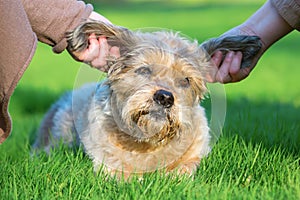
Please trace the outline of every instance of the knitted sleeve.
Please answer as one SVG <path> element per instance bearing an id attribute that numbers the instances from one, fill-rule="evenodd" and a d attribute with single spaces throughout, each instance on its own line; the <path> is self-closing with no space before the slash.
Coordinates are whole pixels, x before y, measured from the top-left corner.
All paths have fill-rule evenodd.
<path id="1" fill-rule="evenodd" d="M 82 1 L 72 0 L 22 0 L 23 5 L 33 30 L 37 34 L 38 40 L 49 45 L 53 47 L 53 51 L 56 53 L 60 53 L 67 47 L 67 43 L 65 37 L 65 32 L 71 30 L 76 27 L 79 23 L 88 18 L 91 13 L 93 9 L 92 5 L 86 4 Z"/>
<path id="2" fill-rule="evenodd" d="M 274 5 L 278 12 L 285 20 L 288 24 L 299 31 L 300 31 L 300 0 L 271 0 L 271 3 Z"/>

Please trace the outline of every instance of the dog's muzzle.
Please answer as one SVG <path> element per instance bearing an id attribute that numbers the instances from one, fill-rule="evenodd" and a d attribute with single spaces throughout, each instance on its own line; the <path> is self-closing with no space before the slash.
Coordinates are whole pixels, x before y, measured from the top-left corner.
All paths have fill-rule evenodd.
<path id="1" fill-rule="evenodd" d="M 161 105 L 165 108 L 169 108 L 173 106 L 174 102 L 174 97 L 172 93 L 165 90 L 159 90 L 155 92 L 153 96 L 153 100 L 157 103 Z"/>

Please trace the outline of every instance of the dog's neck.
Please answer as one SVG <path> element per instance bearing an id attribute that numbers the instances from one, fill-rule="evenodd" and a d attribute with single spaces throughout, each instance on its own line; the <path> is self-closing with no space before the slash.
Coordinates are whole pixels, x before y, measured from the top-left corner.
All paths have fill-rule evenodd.
<path id="1" fill-rule="evenodd" d="M 172 126 L 170 125 L 167 131 L 164 130 L 153 135 L 152 136 L 144 137 L 145 134 L 138 127 L 132 128 L 128 127 L 121 118 L 120 115 L 119 110 L 115 107 L 111 107 L 110 110 L 110 124 L 115 124 L 113 126 L 117 128 L 113 131 L 121 138 L 119 142 L 124 141 L 122 140 L 128 141 L 123 145 L 125 146 L 131 142 L 135 143 L 131 145 L 135 147 L 141 146 L 147 146 L 149 149 L 152 145 L 153 148 L 158 148 L 159 146 L 163 146 L 167 144 L 170 140 L 172 140 L 178 131 L 179 130 L 178 126 Z M 113 101 L 116 99 L 110 96 L 110 100 L 112 105 L 117 105 L 117 102 Z"/>
<path id="2" fill-rule="evenodd" d="M 179 137 L 179 128 L 175 128 L 171 126 L 168 132 L 160 133 L 158 133 L 150 137 L 144 138 L 138 137 L 134 137 L 131 131 L 126 127 L 124 127 L 116 122 L 114 117 L 112 117 L 112 123 L 115 123 L 116 130 L 111 134 L 116 136 L 118 137 L 113 137 L 115 141 L 116 142 L 120 144 L 125 148 L 127 149 L 131 149 L 135 151 L 142 152 L 143 152 L 145 148 L 148 151 L 152 151 L 156 149 L 164 146 L 177 137 Z"/>
<path id="3" fill-rule="evenodd" d="M 110 129 L 111 130 L 107 130 L 108 132 L 108 136 L 111 143 L 127 151 L 133 151 L 141 153 L 145 153 L 154 151 L 163 147 L 173 140 L 179 137 L 178 130 L 172 130 L 168 133 L 162 136 L 156 135 L 153 136 L 146 139 L 135 138 L 125 131 L 120 129 L 118 125 L 117 125 L 114 120 L 112 116 L 111 119 L 106 119 L 106 123 L 110 124 L 114 123 L 114 129 L 111 129 L 112 125 L 109 125 Z"/>

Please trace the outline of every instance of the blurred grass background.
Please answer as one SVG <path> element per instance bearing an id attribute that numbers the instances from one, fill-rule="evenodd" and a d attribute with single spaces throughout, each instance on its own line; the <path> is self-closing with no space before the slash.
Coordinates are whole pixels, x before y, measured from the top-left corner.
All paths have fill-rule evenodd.
<path id="1" fill-rule="evenodd" d="M 267 152 L 278 152 L 282 161 L 286 159 L 289 164 L 293 165 L 291 184 L 293 189 L 289 190 L 288 187 L 277 193 L 292 194 L 291 199 L 300 199 L 300 178 L 299 165 L 300 143 L 300 90 L 298 80 L 300 73 L 300 32 L 293 32 L 272 46 L 260 60 L 255 69 L 248 78 L 241 82 L 225 85 L 227 96 L 227 116 L 223 134 L 216 148 L 225 148 L 224 152 L 215 150 L 209 159 L 217 159 L 219 163 L 218 167 L 222 167 L 222 163 L 233 165 L 235 159 L 227 160 L 227 155 L 225 151 L 240 150 L 241 154 L 237 154 L 237 159 L 243 159 L 243 153 L 248 153 L 252 156 L 256 155 L 255 147 Z M 196 39 L 200 42 L 220 35 L 229 29 L 241 23 L 260 7 L 265 2 L 260 0 L 198 0 L 178 1 L 173 0 L 157 1 L 122 0 L 104 1 L 90 0 L 96 10 L 109 19 L 112 23 L 132 29 L 146 28 L 154 30 L 162 28 L 178 31 L 192 39 Z M 76 62 L 65 52 L 59 55 L 53 54 L 48 46 L 40 44 L 30 66 L 21 80 L 11 100 L 10 111 L 13 119 L 14 127 L 12 134 L 5 143 L 0 146 L 0 151 L 3 156 L 0 162 L 3 168 L 4 161 L 12 165 L 22 162 L 20 155 L 27 155 L 36 130 L 42 117 L 52 103 L 65 91 L 73 88 L 78 80 L 78 74 L 82 68 L 88 69 L 88 67 Z M 226 171 L 221 171 L 225 174 L 224 183 L 230 182 L 234 168 L 229 167 L 230 175 L 226 176 Z M 267 171 L 268 175 L 264 178 L 274 175 L 269 168 L 263 168 L 257 178 Z M 281 182 L 273 188 L 268 185 L 266 191 L 278 190 L 285 182 Z M 242 147 L 234 149 L 232 141 L 236 137 L 238 142 Z M 259 187 L 251 191 L 253 195 L 261 194 L 259 190 L 265 191 Z M 91 69 L 91 74 L 102 77 L 105 75 Z M 286 173 L 282 173 L 276 180 L 285 180 Z M 213 164 L 208 162 L 203 166 L 207 166 L 214 171 Z M 212 172 L 209 179 L 214 183 L 214 172 Z M 281 169 L 280 163 L 275 163 L 275 169 Z M 245 195 L 246 199 L 251 199 L 249 196 Z M 264 161 L 264 157 L 260 157 L 261 161 Z M 4 179 L 0 180 L 4 184 Z"/>

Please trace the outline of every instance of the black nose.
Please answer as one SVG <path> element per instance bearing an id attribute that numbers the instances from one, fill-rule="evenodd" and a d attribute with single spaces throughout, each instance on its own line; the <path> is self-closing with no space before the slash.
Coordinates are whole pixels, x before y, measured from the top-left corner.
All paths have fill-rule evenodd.
<path id="1" fill-rule="evenodd" d="M 161 105 L 166 108 L 170 108 L 174 103 L 174 97 L 171 92 L 170 92 L 163 90 L 159 90 L 157 91 L 156 91 L 153 97 L 153 100 L 157 103 Z"/>

